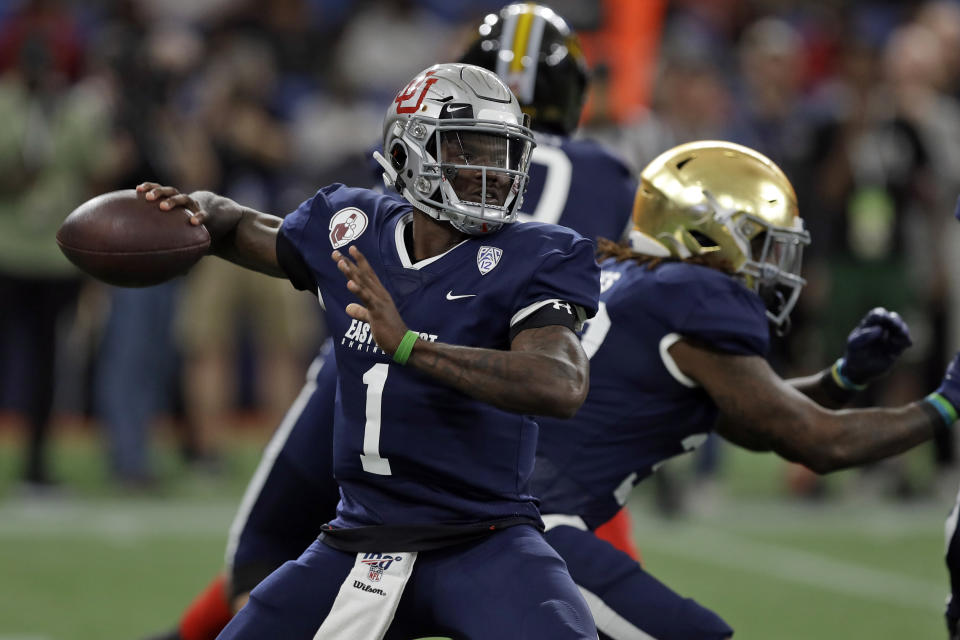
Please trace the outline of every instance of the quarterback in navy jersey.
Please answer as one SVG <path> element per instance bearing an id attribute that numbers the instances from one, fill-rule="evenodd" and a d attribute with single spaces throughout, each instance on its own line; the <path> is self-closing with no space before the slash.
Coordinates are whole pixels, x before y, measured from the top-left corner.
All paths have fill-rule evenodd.
<path id="1" fill-rule="evenodd" d="M 445 64 L 426 69 L 399 92 L 384 121 L 384 175 L 407 201 L 341 185 L 327 186 L 282 221 L 210 193 L 180 194 L 175 188 L 146 183 L 137 188 L 164 210 L 185 205 L 213 236 L 212 252 L 237 264 L 290 279 L 297 288 L 318 291 L 336 353 L 338 381 L 334 411 L 333 468 L 342 493 L 335 518 L 323 527 L 322 536 L 295 561 L 288 561 L 259 585 L 220 638 L 398 638 L 440 633 L 463 637 L 596 638 L 590 613 L 557 554 L 544 542 L 535 501 L 528 489 L 538 433 L 531 415 L 571 416 L 587 392 L 587 363 L 574 331 L 596 311 L 599 282 L 592 242 L 561 226 L 534 223 L 512 226 L 524 194 L 533 139 L 514 95 L 493 73 L 473 65 Z"/>
<path id="2" fill-rule="evenodd" d="M 650 475 L 664 460 L 695 448 L 714 429 L 732 443 L 754 450 L 770 450 L 821 473 L 874 461 L 910 449 L 953 423 L 960 398 L 959 356 L 955 357 L 940 388 L 924 399 L 899 408 L 835 411 L 870 381 L 885 372 L 910 343 L 909 332 L 897 315 L 882 309 L 871 310 L 849 336 L 845 355 L 821 374 L 785 382 L 766 363 L 770 326 L 783 327 L 804 283 L 799 274 L 802 247 L 810 241 L 798 215 L 795 195 L 786 177 L 769 159 L 743 146 L 705 140 L 668 150 L 642 172 L 629 246 L 601 240 L 601 295 L 598 313 L 585 327 L 581 341 L 591 361 L 591 385 L 587 400 L 573 419 L 559 423 L 544 418 L 532 487 L 541 502 L 547 540 L 560 553 L 592 609 L 602 638 L 652 637 L 662 640 L 729 638 L 733 631 L 718 615 L 670 590 L 622 553 L 597 539 L 590 531 L 620 510 L 634 485 Z"/>
<path id="3" fill-rule="evenodd" d="M 576 36 L 561 17 L 547 7 L 533 3 L 507 4 L 499 13 L 486 18 L 460 61 L 496 71 L 505 80 L 511 71 L 498 67 L 499 51 L 516 51 L 518 59 L 535 62 L 518 67 L 522 70 L 535 69 L 535 76 L 523 73 L 511 83 L 523 111 L 532 117 L 531 125 L 537 145 L 531 154 L 529 183 L 517 218 L 522 221 L 555 222 L 574 229 L 593 242 L 598 237 L 620 237 L 628 227 L 637 183 L 626 165 L 597 142 L 570 138 L 578 124 L 587 82 L 587 66 Z M 296 558 L 333 516 L 340 496 L 333 475 L 330 450 L 337 376 L 336 363 L 329 340 L 308 371 L 306 384 L 271 439 L 252 478 L 231 527 L 225 556 L 226 575 L 219 576 L 194 600 L 175 630 L 155 640 L 212 640 L 233 615 L 231 609 L 242 605 L 248 592 L 283 562 Z M 340 238 L 357 220 L 348 216 L 333 235 Z M 622 514 L 599 533 L 603 535 L 624 518 Z M 385 193 L 404 201 L 391 183 Z M 534 81 L 536 91 L 521 90 L 521 85 Z M 379 163 L 375 163 L 378 182 L 382 171 Z M 624 535 L 614 538 L 622 549 Z M 536 44 L 528 37 L 532 32 L 538 36 Z"/>

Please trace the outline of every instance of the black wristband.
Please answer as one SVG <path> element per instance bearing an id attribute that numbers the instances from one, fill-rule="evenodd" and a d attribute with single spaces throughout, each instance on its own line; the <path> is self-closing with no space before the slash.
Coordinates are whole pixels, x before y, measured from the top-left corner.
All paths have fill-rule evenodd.
<path id="1" fill-rule="evenodd" d="M 827 368 L 821 374 L 819 384 L 827 396 L 832 400 L 842 405 L 847 404 L 857 393 L 857 389 L 849 389 L 838 385 L 833 375 L 831 368 Z"/>

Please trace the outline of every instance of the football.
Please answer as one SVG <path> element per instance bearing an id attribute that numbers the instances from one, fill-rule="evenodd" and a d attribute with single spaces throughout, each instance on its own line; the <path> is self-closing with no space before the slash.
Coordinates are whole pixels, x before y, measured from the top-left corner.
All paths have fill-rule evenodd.
<path id="1" fill-rule="evenodd" d="M 132 188 L 107 193 L 88 200 L 69 214 L 59 228 L 56 237 L 60 249 L 71 262 L 88 274 L 106 283 L 126 287 L 143 287 L 161 283 L 186 272 L 208 251 L 211 237 L 204 226 L 190 224 L 188 211 L 182 207 L 162 211 L 155 201 L 148 201 Z"/>

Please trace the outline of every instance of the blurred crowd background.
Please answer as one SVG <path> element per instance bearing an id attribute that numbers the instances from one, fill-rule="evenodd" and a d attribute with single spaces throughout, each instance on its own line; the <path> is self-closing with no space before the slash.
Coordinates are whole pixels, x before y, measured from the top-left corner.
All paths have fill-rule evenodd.
<path id="1" fill-rule="evenodd" d="M 105 466 L 119 486 L 150 492 L 163 482 L 152 456 L 158 437 L 174 441 L 186 467 L 216 475 L 225 443 L 239 429 L 254 426 L 266 435 L 295 396 L 324 333 L 316 300 L 285 283 L 205 259 L 186 277 L 147 289 L 116 289 L 86 278 L 65 261 L 53 240 L 58 225 L 71 210 L 91 196 L 151 179 L 187 190 L 212 189 L 261 210 L 283 215 L 328 182 L 374 185 L 368 152 L 379 141 L 383 112 L 399 88 L 423 67 L 456 59 L 484 14 L 503 4 L 492 0 L 3 0 L 0 4 L 0 445 L 20 448 L 22 490 L 39 495 L 58 488 L 58 463 L 49 446 L 64 429 L 79 430 L 102 441 Z M 915 342 L 895 372 L 867 393 L 864 402 L 901 403 L 921 396 L 937 385 L 949 356 L 960 344 L 960 277 L 952 267 L 960 256 L 960 226 L 953 217 L 960 179 L 960 2 L 733 0 L 558 0 L 550 4 L 580 33 L 594 75 L 580 134 L 607 142 L 637 171 L 662 151 L 686 141 L 711 137 L 753 146 L 776 161 L 793 181 L 813 242 L 804 262 L 805 287 L 790 333 L 777 343 L 773 361 L 783 375 L 814 373 L 841 355 L 847 333 L 867 310 L 881 304 L 904 315 Z M 924 460 L 934 474 L 955 469 L 955 443 L 941 440 Z M 717 443 L 698 454 L 696 473 L 710 479 L 723 459 Z M 886 475 L 891 493 L 907 497 L 916 490 L 895 461 Z M 795 468 L 785 485 L 803 495 L 819 495 L 823 486 Z"/>

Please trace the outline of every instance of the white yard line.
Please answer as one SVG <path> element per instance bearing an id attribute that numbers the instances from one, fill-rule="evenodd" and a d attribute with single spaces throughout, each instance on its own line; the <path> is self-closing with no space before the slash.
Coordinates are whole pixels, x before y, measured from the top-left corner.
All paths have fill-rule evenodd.
<path id="1" fill-rule="evenodd" d="M 810 586 L 822 590 L 898 606 L 941 612 L 948 587 L 945 576 L 940 580 L 923 580 L 884 570 L 877 569 L 790 547 L 762 542 L 697 525 L 688 527 L 681 525 L 670 535 L 656 535 L 643 539 L 642 548 L 652 553 L 663 553 L 689 559 L 693 558 L 704 563 L 784 581 Z"/>
<path id="2" fill-rule="evenodd" d="M 751 534 L 785 532 L 808 534 L 857 531 L 872 539 L 942 530 L 941 509 L 923 507 L 915 511 L 900 508 L 828 506 L 821 509 L 799 508 L 790 505 L 730 503 L 717 516 L 692 518 L 688 521 L 663 523 L 637 509 L 633 509 L 640 546 L 645 551 L 681 557 L 712 565 L 854 597 L 934 612 L 941 612 L 947 588 L 946 572 L 926 580 L 842 560 L 789 546 L 758 541 Z M 81 537 L 117 541 L 164 536 L 225 537 L 238 503 L 233 501 L 185 504 L 176 502 L 141 501 L 33 503 L 10 501 L 0 504 L 0 539 Z M 0 640 L 45 640 L 41 638 L 0 636 Z"/>
<path id="3" fill-rule="evenodd" d="M 0 539 L 22 537 L 61 537 L 65 536 L 116 539 L 178 535 L 226 536 L 230 521 L 237 507 L 237 502 L 223 502 L 196 504 L 121 501 L 89 504 L 89 503 L 64 501 L 55 503 L 33 502 L 11 502 L 0 505 Z"/>

